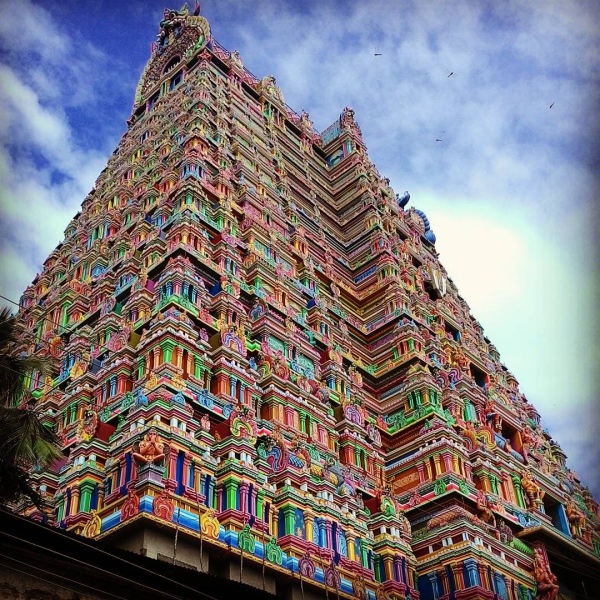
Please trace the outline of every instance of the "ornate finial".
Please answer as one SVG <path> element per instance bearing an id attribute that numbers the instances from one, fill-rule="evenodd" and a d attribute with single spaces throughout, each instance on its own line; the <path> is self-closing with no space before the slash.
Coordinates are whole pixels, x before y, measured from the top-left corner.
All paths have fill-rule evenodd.
<path id="1" fill-rule="evenodd" d="M 177 36 L 181 33 L 181 29 L 184 27 L 186 18 L 189 13 L 187 3 L 179 10 L 175 10 L 166 8 L 164 11 L 164 17 L 160 24 L 160 30 L 157 39 L 159 46 L 161 47 L 167 44 L 170 35 L 173 34 Z"/>

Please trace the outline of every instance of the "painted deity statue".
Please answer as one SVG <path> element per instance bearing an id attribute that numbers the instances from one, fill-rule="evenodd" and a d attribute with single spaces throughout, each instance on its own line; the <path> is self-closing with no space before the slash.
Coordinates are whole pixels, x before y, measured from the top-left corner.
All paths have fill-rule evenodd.
<path id="1" fill-rule="evenodd" d="M 547 558 L 544 552 L 541 548 L 537 547 L 534 550 L 534 572 L 537 583 L 537 593 L 536 600 L 556 600 L 559 590 L 556 576 L 550 570 Z"/>
<path id="2" fill-rule="evenodd" d="M 152 463 L 157 464 L 165 458 L 165 445 L 155 431 L 152 430 L 147 433 L 139 444 L 139 451 L 133 453 L 133 457 L 139 462 L 143 464 Z"/>
<path id="3" fill-rule="evenodd" d="M 537 508 L 541 504 L 544 493 L 534 481 L 530 473 L 526 469 L 521 479 L 521 485 L 525 493 L 528 504 L 530 508 Z"/>
<path id="4" fill-rule="evenodd" d="M 569 499 L 565 506 L 566 515 L 569 522 L 571 533 L 574 537 L 581 534 L 585 529 L 585 516 L 573 500 Z"/>

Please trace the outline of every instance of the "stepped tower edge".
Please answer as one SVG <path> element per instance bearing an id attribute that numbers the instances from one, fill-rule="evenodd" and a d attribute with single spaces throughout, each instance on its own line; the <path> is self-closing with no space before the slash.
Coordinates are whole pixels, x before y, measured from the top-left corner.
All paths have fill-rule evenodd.
<path id="1" fill-rule="evenodd" d="M 23 349 L 56 357 L 60 369 L 52 378 L 33 374 L 29 392 L 59 432 L 66 458 L 53 470 L 34 474 L 45 501 L 46 514 L 23 502 L 19 511 L 34 518 L 153 557 L 173 556 L 176 531 L 178 561 L 231 578 L 243 579 L 287 598 L 316 597 L 403 600 L 465 599 L 544 600 L 583 597 L 565 558 L 600 571 L 599 504 L 566 465 L 565 452 L 541 427 L 539 413 L 529 403 L 439 261 L 427 216 L 407 204 L 411 196 L 396 194 L 370 161 L 354 112 L 349 107 L 321 134 L 314 129 L 308 114 L 291 110 L 273 76 L 255 77 L 244 66 L 238 53 L 225 50 L 213 38 L 206 18 L 185 9 L 167 10 L 138 86 L 127 131 L 40 274 L 22 296 L 19 318 L 26 327 Z"/>

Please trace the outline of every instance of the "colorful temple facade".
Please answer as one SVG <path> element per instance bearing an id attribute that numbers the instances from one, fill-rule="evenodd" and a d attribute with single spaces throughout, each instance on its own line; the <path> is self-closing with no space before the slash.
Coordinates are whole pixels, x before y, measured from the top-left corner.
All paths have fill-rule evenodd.
<path id="1" fill-rule="evenodd" d="M 62 440 L 65 458 L 54 471 L 35 474 L 47 504 L 47 515 L 23 504 L 22 512 L 91 538 L 249 583 L 289 598 L 553 600 L 578 597 L 572 582 L 557 577 L 558 555 L 600 570 L 599 506 L 567 466 L 561 448 L 541 427 L 539 414 L 526 398 L 440 263 L 427 217 L 393 191 L 371 162 L 351 108 L 319 134 L 306 113 L 298 114 L 287 106 L 273 77 L 256 78 L 244 67 L 238 54 L 224 49 L 212 38 L 207 20 L 184 10 L 167 11 L 138 87 L 128 129 L 59 244 L 21 300 L 20 318 L 28 329 L 26 350 L 56 357 L 60 370 L 55 377 L 32 376 L 30 388 Z"/>

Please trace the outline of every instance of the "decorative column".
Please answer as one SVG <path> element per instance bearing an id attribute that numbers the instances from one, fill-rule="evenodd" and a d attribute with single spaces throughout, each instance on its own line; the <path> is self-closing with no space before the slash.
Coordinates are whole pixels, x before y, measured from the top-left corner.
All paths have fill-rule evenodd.
<path id="1" fill-rule="evenodd" d="M 160 348 L 161 347 L 157 346 L 152 349 L 154 370 L 155 369 L 159 366 Z"/>
<path id="2" fill-rule="evenodd" d="M 477 565 L 479 577 L 480 585 L 485 589 L 490 589 L 487 571 L 486 567 L 483 563 L 478 563 Z"/>
<path id="3" fill-rule="evenodd" d="M 80 488 L 80 493 L 79 512 L 90 512 L 91 497 L 94 488 L 95 482 L 86 480 L 81 483 Z"/>
<path id="4" fill-rule="evenodd" d="M 510 475 L 515 489 L 516 500 L 518 505 L 522 508 L 526 508 L 526 505 L 521 484 L 519 477 L 516 475 Z"/>
<path id="5" fill-rule="evenodd" d="M 237 501 L 238 481 L 230 477 L 224 482 L 226 501 L 226 509 L 236 509 Z"/>
<path id="6" fill-rule="evenodd" d="M 391 581 L 395 580 L 394 574 L 392 557 L 388 556 L 383 556 L 383 564 L 385 575 L 385 579 Z"/>
<path id="7" fill-rule="evenodd" d="M 248 504 L 248 497 L 249 483 L 246 481 L 240 481 L 238 485 L 239 489 L 240 501 L 240 506 L 239 510 L 245 514 L 249 511 L 247 510 Z M 235 505 L 230 507 L 235 508 Z"/>
<path id="8" fill-rule="evenodd" d="M 105 489 L 105 485 L 100 483 L 98 491 L 98 500 L 97 509 L 98 511 L 102 509 L 104 505 Z"/>
<path id="9" fill-rule="evenodd" d="M 400 557 L 397 556 L 393 558 L 393 564 L 394 580 L 396 581 L 403 582 L 402 568 L 401 561 Z"/>
<path id="10" fill-rule="evenodd" d="M 443 473 L 442 472 L 440 458 L 439 454 L 435 454 L 433 457 L 434 464 L 435 478 L 436 478 Z"/>
<path id="11" fill-rule="evenodd" d="M 326 547 L 329 548 L 333 548 L 332 533 L 332 523 L 330 520 L 326 520 L 325 519 L 324 524 L 326 535 Z"/>
<path id="12" fill-rule="evenodd" d="M 71 514 L 75 514 L 80 512 L 80 503 L 79 505 L 80 492 L 79 488 L 74 486 L 71 491 Z"/>
<path id="13" fill-rule="evenodd" d="M 348 559 L 351 561 L 356 561 L 355 542 L 355 535 L 353 531 L 349 530 L 346 535 L 347 543 Z M 311 538 L 306 538 L 309 539 Z"/>
<path id="14" fill-rule="evenodd" d="M 452 459 L 453 457 L 451 453 L 449 452 L 445 452 L 442 454 L 442 458 L 444 463 L 444 467 L 446 472 L 453 471 Z"/>
<path id="15" fill-rule="evenodd" d="M 303 517 L 304 515 L 304 523 L 306 536 L 306 540 L 310 542 L 313 541 L 313 513 L 309 510 L 304 510 Z M 349 553 L 350 555 L 350 550 Z"/>
<path id="16" fill-rule="evenodd" d="M 360 538 L 360 546 L 361 550 L 362 564 L 364 567 L 368 568 L 368 546 L 367 542 L 364 538 Z"/>
<path id="17" fill-rule="evenodd" d="M 449 594 L 450 590 L 450 587 L 446 570 L 444 565 L 440 572 L 440 577 L 442 585 L 442 593 L 445 594 Z"/>
<path id="18" fill-rule="evenodd" d="M 257 498 L 258 492 L 257 487 L 253 486 L 250 497 L 250 514 L 256 517 L 257 515 Z"/>
<path id="19" fill-rule="evenodd" d="M 464 566 L 466 567 L 469 578 L 469 585 L 468 587 L 480 585 L 480 579 L 478 571 L 478 567 L 477 563 L 474 559 L 470 558 L 464 561 Z"/>
<path id="20" fill-rule="evenodd" d="M 429 578 L 433 592 L 433 597 L 436 598 L 443 594 L 443 589 L 441 593 L 440 592 L 439 579 L 436 570 L 427 574 L 428 579 Z"/>
<path id="21" fill-rule="evenodd" d="M 463 590 L 465 586 L 464 582 L 463 575 L 462 563 L 452 563 L 451 567 L 453 572 L 455 588 L 457 590 Z"/>
<path id="22" fill-rule="evenodd" d="M 504 470 L 501 474 L 502 480 L 501 485 L 503 492 L 504 498 L 514 503 L 515 499 L 513 489 L 511 485 L 509 476 Z"/>
<path id="23" fill-rule="evenodd" d="M 256 517 L 264 521 L 264 500 L 265 492 L 263 488 L 259 488 L 261 489 L 256 490 Z"/>
<path id="24" fill-rule="evenodd" d="M 472 483 L 473 482 L 472 471 L 472 466 L 469 460 L 464 460 L 463 463 L 464 469 L 466 480 Z"/>
<path id="25" fill-rule="evenodd" d="M 295 506 L 289 504 L 284 506 L 281 510 L 284 516 L 284 531 L 285 535 L 294 535 L 295 511 Z"/>
<path id="26" fill-rule="evenodd" d="M 418 474 L 419 479 L 419 483 L 423 483 L 426 479 L 425 474 L 425 463 L 423 462 L 418 462 L 416 466 Z"/>
<path id="27" fill-rule="evenodd" d="M 433 472 L 431 465 L 431 461 L 429 458 L 425 459 L 425 464 L 427 472 L 427 480 L 432 480 L 434 479 Z"/>
<path id="28" fill-rule="evenodd" d="M 271 508 L 272 517 L 271 515 L 271 534 L 276 537 L 279 537 L 279 525 L 278 527 L 279 519 L 279 510 L 273 506 Z"/>
<path id="29" fill-rule="evenodd" d="M 206 503 L 208 507 L 215 507 L 215 486 L 216 482 L 214 478 L 209 475 L 209 482 L 207 488 L 207 496 Z"/>
<path id="30" fill-rule="evenodd" d="M 453 454 L 452 457 L 452 469 L 455 473 L 460 474 L 462 474 L 460 467 L 459 459 L 457 455 Z"/>

